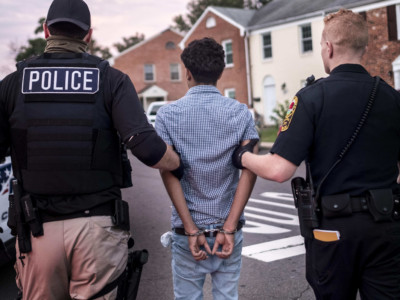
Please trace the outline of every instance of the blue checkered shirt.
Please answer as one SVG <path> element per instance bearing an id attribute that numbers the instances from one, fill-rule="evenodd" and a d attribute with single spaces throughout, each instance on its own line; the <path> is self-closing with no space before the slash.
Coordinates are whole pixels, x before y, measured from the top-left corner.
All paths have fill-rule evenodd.
<path id="1" fill-rule="evenodd" d="M 229 213 L 237 186 L 239 178 L 239 170 L 234 167 L 231 161 L 231 157 L 235 148 L 244 140 L 259 138 L 251 114 L 246 105 L 235 100 L 222 96 L 216 87 L 209 85 L 200 85 L 191 88 L 184 97 L 160 108 L 157 114 L 155 126 L 158 133 L 166 143 L 175 147 L 176 151 L 180 154 L 184 164 L 184 175 L 181 181 L 182 188 L 192 217 L 197 226 L 224 222 Z M 184 227 L 174 206 L 171 218 L 172 227 Z M 240 220 L 244 222 L 243 213 Z"/>

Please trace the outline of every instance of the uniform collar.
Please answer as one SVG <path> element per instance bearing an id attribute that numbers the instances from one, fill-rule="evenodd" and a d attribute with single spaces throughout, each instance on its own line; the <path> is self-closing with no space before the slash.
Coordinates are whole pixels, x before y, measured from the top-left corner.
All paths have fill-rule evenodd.
<path id="1" fill-rule="evenodd" d="M 361 65 L 357 64 L 342 64 L 333 69 L 330 74 L 334 74 L 342 72 L 348 72 L 359 73 L 363 73 L 368 74 L 368 73 L 365 68 Z"/>

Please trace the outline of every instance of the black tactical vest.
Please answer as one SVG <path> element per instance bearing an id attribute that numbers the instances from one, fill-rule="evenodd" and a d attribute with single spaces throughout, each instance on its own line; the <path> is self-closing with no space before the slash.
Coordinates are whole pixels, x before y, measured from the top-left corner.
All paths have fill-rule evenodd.
<path id="1" fill-rule="evenodd" d="M 29 193 L 46 195 L 65 195 L 82 194 L 98 192 L 116 185 L 120 186 L 122 181 L 120 147 L 119 138 L 113 126 L 111 117 L 105 106 L 103 91 L 103 78 L 108 67 L 108 63 L 96 57 L 86 54 L 51 54 L 47 53 L 39 57 L 20 63 L 18 67 L 21 89 L 18 94 L 13 112 L 10 118 L 13 153 L 17 162 L 18 174 L 23 184 L 24 189 Z"/>

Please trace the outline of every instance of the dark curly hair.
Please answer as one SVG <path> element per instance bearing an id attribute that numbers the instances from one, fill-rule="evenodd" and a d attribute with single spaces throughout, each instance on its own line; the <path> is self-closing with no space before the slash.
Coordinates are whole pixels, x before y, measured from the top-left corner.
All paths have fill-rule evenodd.
<path id="1" fill-rule="evenodd" d="M 208 37 L 201 39 L 192 41 L 184 50 L 181 55 L 181 59 L 186 68 L 192 73 L 194 80 L 198 83 L 213 84 L 214 86 L 220 77 L 225 67 L 225 54 L 222 46 L 213 39 Z"/>

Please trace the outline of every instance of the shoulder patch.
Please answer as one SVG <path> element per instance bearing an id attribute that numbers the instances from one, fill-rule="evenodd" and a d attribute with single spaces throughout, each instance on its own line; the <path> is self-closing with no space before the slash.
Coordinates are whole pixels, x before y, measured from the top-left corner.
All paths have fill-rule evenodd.
<path id="1" fill-rule="evenodd" d="M 296 95 L 290 105 L 285 118 L 284 120 L 281 128 L 281 132 L 285 131 L 288 129 L 294 114 L 298 104 L 298 99 Z"/>

